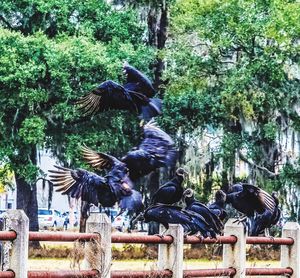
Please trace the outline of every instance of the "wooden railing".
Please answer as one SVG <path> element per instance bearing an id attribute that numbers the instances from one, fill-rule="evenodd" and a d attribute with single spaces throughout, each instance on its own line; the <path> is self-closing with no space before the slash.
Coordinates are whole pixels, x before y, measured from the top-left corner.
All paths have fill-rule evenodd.
<path id="1" fill-rule="evenodd" d="M 5 231 L 0 232 L 0 241 L 11 241 L 12 245 L 8 261 L 8 266 L 0 273 L 0 277 L 15 277 L 19 278 L 32 277 L 96 277 L 107 278 L 112 277 L 117 278 L 124 277 L 174 277 L 178 278 L 187 277 L 242 277 L 258 275 L 271 276 L 300 277 L 299 267 L 300 255 L 300 229 L 297 223 L 289 222 L 283 227 L 282 238 L 246 237 L 243 225 L 235 223 L 233 219 L 229 219 L 225 226 L 224 236 L 220 236 L 215 239 L 205 239 L 194 236 L 183 237 L 183 228 L 179 225 L 171 225 L 163 237 L 155 235 L 137 235 L 125 234 L 111 235 L 111 224 L 106 214 L 92 214 L 87 221 L 87 233 L 65 232 L 29 232 L 29 220 L 22 210 L 8 210 L 5 217 Z M 28 270 L 28 241 L 79 241 L 85 243 L 84 270 L 78 271 L 34 271 Z M 147 243 L 158 244 L 158 252 L 157 269 L 149 271 L 111 271 L 111 243 Z M 223 268 L 183 270 L 183 250 L 184 244 L 223 244 Z M 281 268 L 246 268 L 246 244 L 266 244 L 281 245 Z M 160 227 L 162 233 L 163 227 Z"/>

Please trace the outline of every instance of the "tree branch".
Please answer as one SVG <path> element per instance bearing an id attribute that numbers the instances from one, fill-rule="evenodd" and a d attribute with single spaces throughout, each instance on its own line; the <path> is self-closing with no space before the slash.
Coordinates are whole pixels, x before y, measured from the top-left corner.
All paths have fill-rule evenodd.
<path id="1" fill-rule="evenodd" d="M 14 30 L 14 29 L 8 21 L 1 15 L 0 16 L 0 20 L 4 22 L 7 26 L 9 28 L 13 30 Z"/>
<path id="2" fill-rule="evenodd" d="M 266 173 L 270 177 L 275 177 L 279 175 L 271 171 L 265 167 L 263 167 L 258 165 L 246 158 L 247 157 L 243 155 L 240 150 L 238 152 L 239 158 L 243 161 L 256 168 Z"/>

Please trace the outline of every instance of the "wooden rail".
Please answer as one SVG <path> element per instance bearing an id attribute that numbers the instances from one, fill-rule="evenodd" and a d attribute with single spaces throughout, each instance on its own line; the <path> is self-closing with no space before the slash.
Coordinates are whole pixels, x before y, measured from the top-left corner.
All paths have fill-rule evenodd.
<path id="1" fill-rule="evenodd" d="M 9 259 L 10 264 L 7 270 L 0 272 L 0 277 L 16 277 L 20 278 L 45 277 L 99 277 L 103 278 L 140 277 L 172 277 L 176 278 L 189 277 L 228 277 L 263 276 L 287 276 L 293 278 L 300 278 L 299 270 L 300 252 L 300 245 L 295 243 L 300 241 L 300 226 L 296 223 L 288 222 L 283 228 L 282 238 L 250 237 L 245 236 L 244 227 L 230 219 L 225 226 L 224 236 L 219 236 L 215 239 L 204 238 L 195 236 L 183 236 L 183 228 L 179 225 L 170 225 L 169 230 L 165 232 L 166 236 L 152 235 L 139 235 L 123 234 L 111 235 L 111 224 L 106 215 L 94 214 L 87 220 L 87 233 L 63 232 L 29 232 L 29 222 L 23 211 L 7 211 L 7 217 L 11 219 L 6 222 L 11 224 L 5 227 L 7 231 L 0 231 L 0 241 L 12 241 L 12 248 Z M 85 241 L 86 265 L 87 270 L 75 271 L 28 271 L 28 241 L 76 241 Z M 111 265 L 111 243 L 121 243 L 158 244 L 158 269 L 149 271 L 110 271 Z M 183 244 L 205 244 L 223 244 L 223 268 L 183 270 Z M 246 244 L 264 244 L 281 245 L 281 268 L 246 268 Z"/>

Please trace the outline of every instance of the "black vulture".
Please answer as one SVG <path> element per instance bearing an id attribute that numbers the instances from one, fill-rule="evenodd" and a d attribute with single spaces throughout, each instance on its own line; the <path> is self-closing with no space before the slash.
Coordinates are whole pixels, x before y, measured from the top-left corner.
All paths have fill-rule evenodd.
<path id="1" fill-rule="evenodd" d="M 180 201 L 182 197 L 184 189 L 183 190 L 182 184 L 187 173 L 183 168 L 178 168 L 175 173 L 175 176 L 169 181 L 163 185 L 153 194 L 151 202 L 153 204 L 161 203 L 162 204 L 174 204 Z"/>
<path id="2" fill-rule="evenodd" d="M 216 234 L 214 231 L 202 216 L 192 211 L 184 209 L 180 207 L 176 206 L 161 204 L 150 205 L 145 211 L 144 214 L 144 219 L 146 223 L 152 221 L 154 221 L 163 225 L 167 229 L 169 228 L 169 224 L 179 224 L 183 227 L 185 235 L 191 235 L 196 234 L 200 232 L 204 238 L 209 237 L 216 238 Z"/>
<path id="3" fill-rule="evenodd" d="M 81 98 L 77 103 L 85 115 L 93 115 L 99 112 L 101 112 L 112 109 L 123 110 L 140 113 L 143 119 L 148 120 L 160 114 L 162 107 L 161 100 L 157 98 L 150 98 L 156 93 L 149 79 L 143 74 L 133 67 L 126 64 L 123 68 L 127 78 L 126 84 L 121 85 L 111 80 L 104 81 L 86 95 Z"/>
<path id="4" fill-rule="evenodd" d="M 218 190 L 215 194 L 215 201 L 212 203 L 208 205 L 208 207 L 214 214 L 218 216 L 221 221 L 222 221 L 227 217 L 227 213 L 225 209 L 226 203 L 226 195 L 222 190 Z"/>
<path id="5" fill-rule="evenodd" d="M 273 192 L 272 195 L 276 204 L 274 211 L 271 211 L 268 209 L 261 213 L 255 213 L 255 215 L 249 218 L 247 218 L 246 225 L 248 229 L 248 235 L 251 236 L 257 236 L 263 234 L 267 236 L 269 236 L 269 228 L 270 228 L 274 225 L 276 225 L 279 220 L 281 215 L 281 211 L 278 206 L 279 206 L 279 201 L 277 197 L 275 192 Z"/>
<path id="6" fill-rule="evenodd" d="M 124 85 L 125 88 L 131 91 L 142 93 L 148 97 L 148 98 L 152 98 L 155 94 L 156 92 L 151 82 L 148 77 L 132 66 L 131 66 L 126 62 L 125 62 L 123 67 L 123 71 L 126 77 L 126 82 Z"/>
<path id="7" fill-rule="evenodd" d="M 255 212 L 259 213 L 263 213 L 267 209 L 272 212 L 275 210 L 276 204 L 275 200 L 270 194 L 256 186 L 250 184 L 244 183 L 239 183 L 231 186 L 226 194 L 226 203 L 231 204 L 234 208 L 248 217 L 254 216 Z"/>
<path id="8" fill-rule="evenodd" d="M 183 196 L 183 200 L 186 205 L 185 209 L 190 210 L 188 211 L 193 211 L 198 214 L 202 216 L 211 228 L 212 229 L 213 229 L 216 234 L 221 234 L 223 230 L 224 226 L 222 222 L 217 215 L 212 212 L 205 204 L 203 204 L 195 199 L 194 195 L 194 191 L 189 188 L 184 191 Z"/>
<path id="9" fill-rule="evenodd" d="M 63 194 L 67 194 L 71 197 L 77 199 L 81 198 L 85 205 L 81 207 L 83 211 L 81 212 L 84 217 L 88 217 L 88 211 L 91 204 L 98 206 L 99 204 L 105 207 L 113 207 L 117 201 L 122 209 L 138 210 L 139 213 L 140 207 L 143 206 L 141 198 L 139 198 L 140 194 L 136 191 L 132 189 L 132 182 L 124 170 L 124 165 L 117 163 L 106 176 L 103 177 L 82 169 L 78 169 L 74 170 L 59 166 L 55 166 L 58 170 L 49 170 L 50 174 L 49 177 L 54 186 L 55 186 L 59 189 L 55 190 Z"/>
<path id="10" fill-rule="evenodd" d="M 144 139 L 138 147 L 128 152 L 120 161 L 116 157 L 112 160 L 117 160 L 121 163 L 125 164 L 129 171 L 129 176 L 132 181 L 135 181 L 141 177 L 142 177 L 161 167 L 175 166 L 177 153 L 175 149 L 174 143 L 170 136 L 155 125 L 156 124 L 152 121 L 143 126 L 144 132 Z M 83 147 L 83 156 L 91 166 L 97 169 L 109 169 L 111 166 L 112 157 L 103 153 L 94 151 L 86 147 Z"/>

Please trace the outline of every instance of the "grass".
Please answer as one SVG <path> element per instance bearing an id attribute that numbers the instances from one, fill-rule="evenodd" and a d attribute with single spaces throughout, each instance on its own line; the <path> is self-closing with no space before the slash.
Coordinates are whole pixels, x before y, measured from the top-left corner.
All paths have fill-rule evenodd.
<path id="1" fill-rule="evenodd" d="M 29 259 L 29 269 L 32 270 L 79 270 L 83 266 L 81 260 L 79 264 L 73 264 L 72 260 L 68 259 Z M 116 260 L 112 260 L 112 270 L 149 270 L 156 269 L 157 260 L 121 260 L 123 261 Z M 214 261 L 206 259 L 193 259 L 191 260 L 185 260 L 183 265 L 185 269 L 214 268 L 222 266 L 222 261 Z M 280 261 L 247 261 L 247 267 L 279 267 Z"/>

